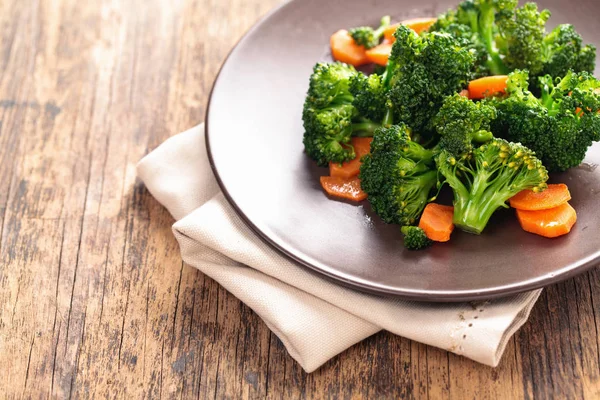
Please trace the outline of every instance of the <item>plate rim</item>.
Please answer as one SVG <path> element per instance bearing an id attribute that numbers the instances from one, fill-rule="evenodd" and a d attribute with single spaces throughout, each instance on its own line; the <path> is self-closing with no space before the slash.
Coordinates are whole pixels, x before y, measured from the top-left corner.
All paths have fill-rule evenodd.
<path id="1" fill-rule="evenodd" d="M 505 297 L 543 288 L 581 274 L 596 266 L 600 263 L 600 249 L 592 255 L 565 266 L 555 272 L 517 283 L 479 290 L 439 290 L 396 288 L 371 282 L 358 278 L 353 278 L 341 272 L 335 272 L 334 268 L 310 262 L 298 256 L 264 232 L 244 213 L 230 194 L 219 173 L 211 150 L 209 123 L 214 92 L 218 85 L 224 68 L 231 59 L 232 54 L 261 27 L 274 17 L 293 4 L 300 3 L 302 0 L 287 0 L 273 8 L 251 26 L 232 47 L 223 61 L 213 81 L 209 95 L 204 119 L 205 133 L 204 141 L 211 170 L 225 198 L 241 219 L 260 239 L 282 255 L 304 267 L 309 271 L 343 286 L 358 290 L 366 293 L 395 298 L 435 303 L 473 301 L 488 300 Z"/>

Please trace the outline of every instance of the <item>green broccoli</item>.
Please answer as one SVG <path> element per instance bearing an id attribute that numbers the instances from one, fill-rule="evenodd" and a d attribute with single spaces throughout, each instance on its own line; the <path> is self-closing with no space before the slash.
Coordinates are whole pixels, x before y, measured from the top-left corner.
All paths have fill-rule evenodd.
<path id="1" fill-rule="evenodd" d="M 454 94 L 456 95 L 447 97 L 442 107 L 436 117 L 434 121 L 435 126 L 441 138 L 439 144 L 439 148 L 446 150 L 458 158 L 467 157 L 473 152 L 473 143 L 480 144 L 485 143 L 493 138 L 490 128 L 490 124 L 496 117 L 496 108 L 483 102 L 476 103 L 469 99 L 458 94 Z"/>
<path id="2" fill-rule="evenodd" d="M 438 20 L 429 31 L 436 31 L 447 32 L 454 35 L 459 34 L 460 41 L 468 48 L 473 49 L 478 55 L 477 60 L 482 64 L 478 64 L 475 69 L 486 71 L 493 75 L 508 74 L 509 70 L 502 58 L 499 47 L 508 48 L 503 41 L 502 46 L 497 46 L 496 39 L 500 37 L 498 19 L 504 20 L 504 25 L 507 25 L 507 21 L 512 16 L 517 5 L 517 0 L 465 0 L 459 4 L 456 10 L 451 10 L 438 18 Z M 457 25 L 468 27 L 470 33 L 464 29 L 457 29 Z M 528 29 L 524 25 L 523 30 Z M 481 53 L 485 50 L 485 54 Z"/>
<path id="3" fill-rule="evenodd" d="M 592 72 L 595 66 L 595 46 L 581 46 L 581 36 L 569 25 L 560 26 L 550 33 L 546 35 L 546 24 L 551 14 L 548 10 L 539 10 L 535 3 L 527 3 L 521 7 L 517 7 L 517 0 L 464 0 L 455 10 L 451 10 L 440 17 L 430 30 L 449 33 L 476 54 L 475 75 L 480 76 L 487 74 L 498 75 L 506 74 L 516 69 L 528 69 L 533 76 L 548 74 L 555 76 L 562 76 L 570 69 L 580 72 L 585 71 Z"/>
<path id="4" fill-rule="evenodd" d="M 542 75 L 563 76 L 570 70 L 577 72 L 588 72 L 593 73 L 595 69 L 596 49 L 593 45 L 589 45 L 583 46 L 581 37 L 570 24 L 563 24 L 558 26 L 543 39 L 542 54 L 544 63 Z"/>
<path id="5" fill-rule="evenodd" d="M 404 235 L 404 245 L 407 249 L 412 250 L 420 250 L 425 248 L 429 246 L 433 243 L 426 235 L 424 231 L 420 228 L 415 226 L 405 226 L 401 228 L 401 231 Z"/>
<path id="6" fill-rule="evenodd" d="M 406 125 L 400 124 L 385 128 L 380 128 L 376 130 L 371 147 L 371 154 L 364 157 L 360 172 L 360 176 L 362 189 L 368 194 L 368 199 L 374 210 L 386 223 L 394 223 L 402 225 L 412 225 L 420 216 L 430 197 L 430 193 L 438 181 L 438 175 L 434 165 L 434 153 L 410 139 L 410 131 Z"/>
<path id="7" fill-rule="evenodd" d="M 377 74 L 373 74 L 367 76 L 360 72 L 351 78 L 349 90 L 354 97 L 353 104 L 360 114 L 366 118 L 375 121 L 386 121 L 390 118 L 389 114 L 391 110 L 388 103 L 388 88 L 383 81 L 383 77 Z"/>
<path id="8" fill-rule="evenodd" d="M 462 47 L 458 41 L 448 34 L 444 33 L 424 33 L 420 36 L 410 29 L 401 24 L 394 35 L 396 40 L 392 48 L 387 69 L 382 78 L 384 85 L 389 85 L 389 96 L 393 110 L 394 119 L 406 123 L 413 129 L 426 137 L 434 132 L 432 121 L 443 103 L 445 97 L 457 92 L 466 86 L 470 78 L 474 63 L 474 55 L 467 49 Z"/>
<path id="9" fill-rule="evenodd" d="M 520 144 L 508 142 L 502 139 L 494 139 L 473 151 L 470 157 L 459 159 L 446 150 L 442 150 L 436 157 L 436 162 L 438 169 L 454 192 L 454 224 L 461 229 L 470 233 L 479 234 L 484 230 L 494 212 L 501 207 L 507 208 L 506 201 L 523 189 L 531 189 L 537 192 L 545 189 L 548 176 L 546 169 L 532 151 Z"/>
<path id="10" fill-rule="evenodd" d="M 391 20 L 390 16 L 385 16 L 381 19 L 380 26 L 376 31 L 370 27 L 366 26 L 354 28 L 349 31 L 350 35 L 358 45 L 361 45 L 368 49 L 372 48 L 379 45 L 380 40 L 383 35 L 385 30 L 390 24 Z"/>
<path id="11" fill-rule="evenodd" d="M 435 32 L 440 32 L 447 33 L 454 37 L 459 43 L 463 47 L 471 52 L 474 56 L 475 60 L 472 79 L 474 79 L 490 75 L 490 72 L 487 64 L 489 58 L 486 47 L 479 38 L 477 33 L 472 30 L 470 26 L 459 23 L 456 18 L 456 10 L 451 10 L 444 16 L 439 18 L 428 31 Z"/>
<path id="12" fill-rule="evenodd" d="M 539 79 L 542 93 L 541 99 L 536 97 L 528 90 L 528 74 L 524 71 L 516 71 L 508 76 L 507 96 L 488 101 L 497 108 L 498 116 L 493 124 L 492 131 L 497 136 L 521 143 L 534 151 L 549 171 L 564 171 L 580 164 L 592 143 L 600 140 L 600 93 L 600 81 L 587 72 L 575 73 L 570 71 L 561 79 L 554 79 L 548 75 Z"/>
<path id="13" fill-rule="evenodd" d="M 319 63 L 314 67 L 307 96 L 304 103 L 303 118 L 305 132 L 303 140 L 306 153 L 321 166 L 325 166 L 331 161 L 340 163 L 355 158 L 355 152 L 350 143 L 351 137 L 356 134 L 367 135 L 372 135 L 376 127 L 380 125 L 361 116 L 353 105 L 354 98 L 349 90 L 351 79 L 357 75 L 357 71 L 351 66 L 340 63 Z"/>
<path id="14" fill-rule="evenodd" d="M 496 38 L 495 43 L 503 57 L 503 63 L 507 66 L 509 70 L 520 69 L 528 69 L 533 74 L 539 74 L 543 68 L 543 60 L 540 56 L 542 49 L 542 44 L 545 34 L 545 26 L 551 14 L 548 10 L 539 11 L 536 3 L 527 3 L 520 8 L 516 8 L 511 12 L 505 10 L 501 17 L 497 17 L 499 33 L 499 37 Z"/>

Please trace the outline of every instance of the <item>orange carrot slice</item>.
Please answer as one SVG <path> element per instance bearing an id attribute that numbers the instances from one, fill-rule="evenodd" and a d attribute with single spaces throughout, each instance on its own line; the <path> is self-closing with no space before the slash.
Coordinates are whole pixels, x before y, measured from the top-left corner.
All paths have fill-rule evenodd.
<path id="1" fill-rule="evenodd" d="M 366 51 L 367 58 L 372 62 L 379 65 L 386 66 L 390 55 L 392 50 L 392 44 L 387 43 L 383 43 Z"/>
<path id="2" fill-rule="evenodd" d="M 419 226 L 425 233 L 430 240 L 441 242 L 446 242 L 450 240 L 450 236 L 454 229 L 453 219 L 454 209 L 452 206 L 446 206 L 434 203 L 429 203 L 425 208 L 420 220 Z"/>
<path id="3" fill-rule="evenodd" d="M 542 192 L 536 193 L 532 190 L 527 189 L 520 192 L 509 200 L 511 207 L 521 210 L 532 211 L 546 210 L 560 206 L 572 199 L 567 185 L 563 184 L 549 184 L 547 189 Z"/>
<path id="4" fill-rule="evenodd" d="M 505 75 L 498 75 L 496 76 L 490 76 L 477 79 L 470 82 L 468 87 L 469 95 L 471 99 L 482 99 L 486 97 L 498 94 L 502 94 L 506 92 L 507 81 L 508 77 Z"/>
<path id="5" fill-rule="evenodd" d="M 345 178 L 326 176 L 320 177 L 320 182 L 324 190 L 331 196 L 358 202 L 367 199 L 367 194 L 361 189 L 360 179 L 357 177 Z"/>
<path id="6" fill-rule="evenodd" d="M 569 203 L 565 203 L 557 207 L 551 209 L 536 211 L 516 210 L 517 216 L 521 226 L 525 231 L 549 238 L 553 238 L 564 235 L 569 233 L 577 220 L 576 212 Z"/>
<path id="7" fill-rule="evenodd" d="M 370 62 L 366 55 L 365 48 L 356 44 L 354 40 L 350 35 L 347 30 L 340 30 L 331 36 L 330 41 L 331 51 L 334 59 L 354 66 L 359 66 L 367 64 Z"/>
<path id="8" fill-rule="evenodd" d="M 330 169 L 330 176 L 344 178 L 348 179 L 358 175 L 360 171 L 361 161 L 363 156 L 370 153 L 370 145 L 373 139 L 369 137 L 354 137 L 351 141 L 355 151 L 356 156 L 355 159 L 342 163 L 332 163 L 331 161 L 329 165 Z"/>
<path id="9" fill-rule="evenodd" d="M 384 32 L 384 37 L 393 42 L 394 40 L 393 35 L 397 29 L 400 24 L 402 24 L 412 29 L 418 34 L 429 29 L 438 19 L 429 17 L 427 18 L 417 18 L 405 20 L 397 24 L 394 24 L 387 27 Z"/>
<path id="10" fill-rule="evenodd" d="M 470 97 L 469 91 L 466 89 L 465 89 L 460 92 L 459 93 L 460 96 L 468 98 Z"/>

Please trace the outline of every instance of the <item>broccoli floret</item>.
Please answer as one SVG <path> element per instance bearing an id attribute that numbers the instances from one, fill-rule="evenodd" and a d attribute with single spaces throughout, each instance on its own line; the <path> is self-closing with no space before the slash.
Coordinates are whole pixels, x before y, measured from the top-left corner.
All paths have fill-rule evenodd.
<path id="1" fill-rule="evenodd" d="M 430 31 L 437 31 L 448 32 L 456 37 L 468 48 L 476 54 L 477 64 L 473 70 L 483 72 L 488 72 L 494 75 L 499 75 L 509 73 L 508 67 L 503 62 L 499 47 L 507 48 L 504 41 L 500 47 L 495 40 L 501 38 L 497 18 L 506 21 L 512 16 L 517 5 L 517 0 L 465 0 L 459 4 L 456 10 L 452 10 L 440 17 Z M 458 29 L 455 25 L 464 25 L 463 29 Z"/>
<path id="2" fill-rule="evenodd" d="M 471 75 L 474 63 L 474 56 L 470 51 L 460 46 L 459 42 L 447 33 L 424 33 L 420 36 L 410 29 L 401 25 L 394 34 L 396 39 L 388 63 L 388 69 L 384 75 L 384 82 L 389 82 L 390 87 L 389 96 L 393 106 L 394 118 L 409 125 L 416 131 L 426 136 L 434 131 L 432 121 L 442 105 L 445 97 L 454 93 L 465 87 Z"/>
<path id="3" fill-rule="evenodd" d="M 434 121 L 435 126 L 441 138 L 439 144 L 439 148 L 446 150 L 457 158 L 467 157 L 472 153 L 473 149 L 474 143 L 478 145 L 487 142 L 493 138 L 490 128 L 490 124 L 496 117 L 496 109 L 492 106 L 483 102 L 476 103 L 458 94 L 456 94 L 447 98 Z"/>
<path id="4" fill-rule="evenodd" d="M 310 84 L 303 111 L 303 119 L 305 132 L 303 140 L 306 153 L 321 166 L 327 165 L 330 161 L 339 163 L 350 160 L 356 156 L 350 142 L 352 134 L 371 135 L 379 124 L 361 117 L 353 105 L 354 98 L 349 90 L 350 81 L 358 72 L 351 66 L 340 63 L 318 63 L 315 67 L 310 79 Z"/>
<path id="5" fill-rule="evenodd" d="M 442 150 L 436 158 L 437 168 L 454 192 L 454 224 L 463 230 L 475 234 L 479 234 L 483 231 L 494 212 L 500 208 L 507 208 L 506 201 L 523 189 L 531 189 L 537 192 L 545 189 L 548 176 L 546 169 L 532 151 L 520 144 L 510 142 L 500 139 L 494 139 L 474 150 L 471 157 L 458 159 L 446 150 Z"/>
<path id="6" fill-rule="evenodd" d="M 420 250 L 425 248 L 429 246 L 433 243 L 426 235 L 424 231 L 420 228 L 415 226 L 405 226 L 401 228 L 401 231 L 404 235 L 404 245 L 407 249 L 412 250 Z"/>
<path id="7" fill-rule="evenodd" d="M 542 75 L 548 74 L 555 77 L 559 76 L 563 76 L 570 70 L 577 72 L 588 72 L 593 73 L 595 68 L 596 48 L 592 45 L 583 46 L 581 37 L 570 24 L 563 24 L 558 26 L 543 39 L 542 54 L 544 63 Z"/>
<path id="8" fill-rule="evenodd" d="M 362 73 L 359 73 L 352 77 L 349 90 L 354 97 L 353 104 L 361 115 L 374 121 L 383 121 L 389 109 L 388 104 L 388 91 L 384 84 L 382 76 L 377 74 L 367 76 Z"/>
<path id="9" fill-rule="evenodd" d="M 448 13 L 440 17 L 429 30 L 431 32 L 443 32 L 452 35 L 459 43 L 463 47 L 470 51 L 474 56 L 475 60 L 472 79 L 474 79 L 490 75 L 490 72 L 487 64 L 488 60 L 488 55 L 486 47 L 479 38 L 477 33 L 472 30 L 470 26 L 459 23 L 456 18 L 456 11 L 450 10 Z"/>
<path id="10" fill-rule="evenodd" d="M 543 60 L 540 56 L 543 45 L 542 45 L 545 34 L 545 26 L 551 14 L 548 10 L 539 11 L 536 3 L 526 3 L 523 7 L 514 9 L 514 12 L 504 12 L 503 16 L 498 18 L 498 25 L 500 37 L 496 39 L 496 44 L 499 48 L 503 56 L 503 62 L 510 70 L 519 69 L 527 69 L 533 74 L 539 74 L 543 68 Z"/>
<path id="11" fill-rule="evenodd" d="M 391 20 L 390 16 L 385 16 L 381 20 L 380 27 L 376 30 L 370 27 L 366 26 L 354 28 L 349 31 L 349 33 L 356 43 L 363 46 L 367 49 L 369 49 L 379 45 L 380 40 L 383 35 L 385 30 L 390 24 Z"/>
<path id="12" fill-rule="evenodd" d="M 376 130 L 371 147 L 371 154 L 364 157 L 361 167 L 360 176 L 362 189 L 368 194 L 368 199 L 376 213 L 387 223 L 394 223 L 402 225 L 412 225 L 420 216 L 430 197 L 430 193 L 438 181 L 434 163 L 434 153 L 410 139 L 410 132 L 406 125 L 400 124 L 385 128 L 380 128 Z"/>
<path id="13" fill-rule="evenodd" d="M 517 71 L 509 75 L 506 97 L 489 100 L 497 107 L 498 117 L 493 124 L 492 131 L 498 136 L 521 143 L 534 151 L 549 171 L 564 171 L 580 164 L 592 143 L 600 140 L 600 93 L 600 81 L 587 72 L 575 73 L 570 71 L 561 79 L 554 79 L 549 76 L 540 78 L 542 96 L 538 99 L 528 89 L 528 73 L 523 71 Z"/>
<path id="14" fill-rule="evenodd" d="M 517 8 L 517 0 L 465 0 L 454 10 L 450 10 L 439 18 L 429 31 L 447 32 L 452 35 L 476 55 L 475 76 L 481 76 L 487 72 L 493 75 L 504 75 L 516 69 L 528 69 L 532 76 L 550 74 L 554 76 L 563 76 L 570 68 L 577 72 L 585 71 L 592 72 L 595 67 L 596 48 L 592 45 L 582 46 L 581 36 L 569 25 L 562 25 L 546 35 L 546 24 L 551 14 L 548 10 L 539 10 L 535 3 L 527 3 L 521 7 Z"/>

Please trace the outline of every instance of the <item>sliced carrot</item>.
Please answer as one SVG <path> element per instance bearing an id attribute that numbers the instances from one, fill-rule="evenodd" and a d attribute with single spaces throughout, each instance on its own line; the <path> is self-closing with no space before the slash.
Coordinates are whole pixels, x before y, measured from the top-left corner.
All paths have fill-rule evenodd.
<path id="1" fill-rule="evenodd" d="M 393 36 L 400 24 L 401 23 L 398 23 L 390 25 L 384 30 L 384 40 L 386 40 L 392 43 L 396 40 L 395 39 L 394 36 Z"/>
<path id="2" fill-rule="evenodd" d="M 460 92 L 459 93 L 460 96 L 468 98 L 470 97 L 469 91 L 466 89 L 465 89 Z"/>
<path id="3" fill-rule="evenodd" d="M 369 60 L 374 63 L 379 65 L 386 66 L 390 55 L 392 50 L 392 44 L 387 43 L 383 43 L 379 45 L 368 50 L 366 50 L 366 54 Z"/>
<path id="4" fill-rule="evenodd" d="M 446 242 L 450 240 L 450 236 L 454 229 L 453 219 L 454 209 L 452 206 L 446 206 L 434 203 L 429 203 L 424 210 L 420 220 L 419 226 L 425 233 L 430 240 L 441 242 Z"/>
<path id="5" fill-rule="evenodd" d="M 361 162 L 361 158 L 365 155 L 370 153 L 370 145 L 373 138 L 367 137 L 354 137 L 351 141 L 355 151 L 356 156 L 355 159 L 342 163 L 332 163 L 331 161 L 329 165 L 330 169 L 330 177 L 350 178 L 358 175 L 360 170 Z"/>
<path id="6" fill-rule="evenodd" d="M 498 94 L 502 94 L 506 92 L 506 89 L 508 76 L 504 75 L 498 75 L 496 76 L 490 76 L 477 79 L 470 82 L 468 87 L 469 95 L 471 99 L 482 99 L 486 97 Z"/>
<path id="7" fill-rule="evenodd" d="M 393 42 L 395 40 L 393 35 L 397 29 L 400 24 L 404 25 L 415 31 L 418 35 L 419 34 L 424 31 L 429 29 L 438 19 L 429 17 L 427 18 L 417 18 L 405 20 L 397 24 L 390 25 L 385 29 L 384 34 L 385 38 Z"/>
<path id="8" fill-rule="evenodd" d="M 569 233 L 576 222 L 577 218 L 576 212 L 569 203 L 565 203 L 552 209 L 536 211 L 516 210 L 517 216 L 521 226 L 525 231 L 550 238 L 561 236 Z"/>
<path id="9" fill-rule="evenodd" d="M 359 177 L 345 178 L 326 176 L 320 177 L 320 182 L 323 188 L 330 196 L 359 202 L 367 198 L 367 194 L 362 190 Z"/>
<path id="10" fill-rule="evenodd" d="M 340 30 L 333 34 L 330 39 L 331 51 L 334 59 L 354 66 L 359 66 L 367 64 L 370 62 L 366 55 L 365 48 L 356 44 L 354 40 L 350 35 L 347 30 Z"/>
<path id="11" fill-rule="evenodd" d="M 509 200 L 511 207 L 521 210 L 532 211 L 546 210 L 560 206 L 569 201 L 571 197 L 568 187 L 564 184 L 549 184 L 545 191 L 537 193 L 532 190 L 527 189 L 520 192 Z"/>

